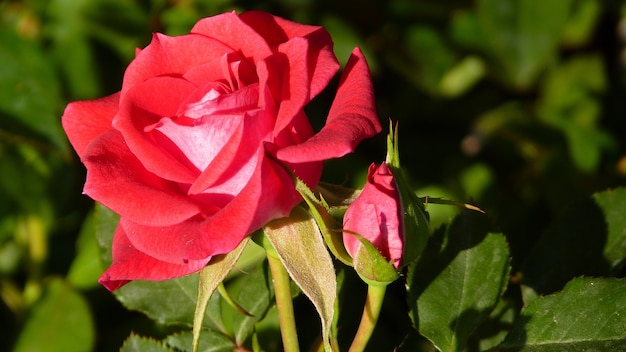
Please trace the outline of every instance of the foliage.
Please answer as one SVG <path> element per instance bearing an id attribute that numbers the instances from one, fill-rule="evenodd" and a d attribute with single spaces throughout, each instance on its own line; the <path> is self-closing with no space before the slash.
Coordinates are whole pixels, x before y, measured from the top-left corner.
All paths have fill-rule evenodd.
<path id="1" fill-rule="evenodd" d="M 108 0 L 63 1 L 7 0 L 0 2 L 0 282 L 1 350 L 38 350 L 44 342 L 46 351 L 168 351 L 190 351 L 198 281 L 196 275 L 160 283 L 133 282 L 112 296 L 95 282 L 110 260 L 111 233 L 117 220 L 114 214 L 80 196 L 85 172 L 66 141 L 59 121 L 63 108 L 68 101 L 100 97 L 118 90 L 124 70 L 137 48 L 147 44 L 153 31 L 182 35 L 200 18 L 231 10 L 262 9 L 295 21 L 324 25 L 335 39 L 335 51 L 343 63 L 354 45 L 361 46 L 372 68 L 379 116 L 398 121 L 404 198 L 442 197 L 478 205 L 487 215 L 428 202 L 427 198 L 412 205 L 411 214 L 420 214 L 414 225 L 424 234 L 424 206 L 429 215 L 431 235 L 422 253 L 421 247 L 387 291 L 382 313 L 367 351 L 493 350 L 506 351 L 620 350 L 626 345 L 623 333 L 626 322 L 624 269 L 626 251 L 626 114 L 623 52 L 626 42 L 626 6 L 619 1 L 582 0 L 536 1 L 530 0 L 428 1 L 424 0 L 356 1 L 269 0 L 256 2 L 242 0 L 138 1 Z M 225 282 L 225 290 L 247 315 L 216 293 L 209 299 L 199 345 L 199 351 L 231 351 L 236 348 L 271 351 L 281 350 L 271 276 L 261 249 L 251 241 Z M 345 350 L 354 335 L 367 288 L 345 261 L 336 261 L 339 316 L 313 319 L 321 303 L 314 305 L 294 286 L 293 293 L 301 346 L 317 346 L 322 324 L 335 335 L 340 349 Z M 360 189 L 368 164 L 384 161 L 386 141 L 383 135 L 362 144 L 357 154 L 327 164 L 323 180 Z M 321 126 L 331 98 L 324 92 L 307 110 L 315 125 Z M 331 214 L 342 209 L 331 205 Z M 324 301 L 324 312 L 332 311 Z"/>

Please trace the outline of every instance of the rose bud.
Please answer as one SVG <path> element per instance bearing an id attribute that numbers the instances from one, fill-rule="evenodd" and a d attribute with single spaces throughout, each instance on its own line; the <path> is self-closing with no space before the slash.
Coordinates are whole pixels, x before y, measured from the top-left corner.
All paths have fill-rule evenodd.
<path id="1" fill-rule="evenodd" d="M 390 167 L 385 162 L 377 167 L 374 163 L 369 166 L 366 184 L 360 194 L 348 208 L 343 219 L 343 227 L 345 231 L 343 237 L 347 252 L 355 259 L 363 244 L 356 234 L 369 241 L 380 253 L 385 258 L 397 269 L 402 264 L 402 259 L 404 239 L 404 229 L 402 213 L 402 205 L 400 195 Z"/>
<path id="2" fill-rule="evenodd" d="M 231 12 L 200 20 L 187 35 L 172 37 L 156 33 L 147 47 L 139 51 L 124 73 L 121 91 L 107 97 L 68 104 L 63 116 L 63 126 L 71 143 L 88 171 L 83 192 L 120 215 L 112 246 L 112 264 L 98 280 L 111 291 L 132 280 L 163 280 L 190 274 L 203 268 L 213 256 L 230 252 L 247 236 L 272 220 L 287 216 L 302 199 L 293 182 L 294 175 L 313 188 L 318 184 L 324 161 L 350 153 L 362 139 L 373 136 L 381 130 L 375 111 L 371 76 L 361 50 L 355 49 L 344 70 L 324 127 L 316 134 L 303 108 L 327 86 L 339 68 L 330 36 L 322 27 L 295 23 L 258 10 L 239 14 Z"/>

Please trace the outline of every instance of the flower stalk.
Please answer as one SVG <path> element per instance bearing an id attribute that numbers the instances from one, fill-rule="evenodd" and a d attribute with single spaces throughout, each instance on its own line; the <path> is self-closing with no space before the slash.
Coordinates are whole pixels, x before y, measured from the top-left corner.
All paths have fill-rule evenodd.
<path id="1" fill-rule="evenodd" d="M 354 339 L 349 349 L 349 352 L 359 352 L 364 350 L 372 334 L 378 320 L 386 291 L 386 285 L 368 285 L 368 290 L 365 304 L 360 324 Z"/>
<path id="2" fill-rule="evenodd" d="M 299 352 L 299 346 L 294 314 L 289 275 L 279 258 L 272 255 L 267 256 L 275 292 L 275 297 L 278 313 L 283 345 L 284 352 Z"/>

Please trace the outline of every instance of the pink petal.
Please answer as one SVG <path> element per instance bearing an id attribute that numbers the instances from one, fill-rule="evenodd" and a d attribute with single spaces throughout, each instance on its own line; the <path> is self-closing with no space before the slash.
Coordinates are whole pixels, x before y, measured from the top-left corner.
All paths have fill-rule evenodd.
<path id="1" fill-rule="evenodd" d="M 112 129 L 111 123 L 118 110 L 119 100 L 119 93 L 117 93 L 99 99 L 84 101 L 79 101 L 68 104 L 64 112 L 62 119 L 62 125 L 73 147 L 76 151 L 78 155 L 82 157 L 87 147 L 96 137 L 105 132 Z"/>
<path id="2" fill-rule="evenodd" d="M 205 259 L 190 261 L 184 264 L 174 264 L 160 261 L 141 252 L 134 248 L 128 239 L 122 227 L 118 226 L 114 235 L 112 250 L 113 261 L 110 267 L 103 273 L 98 282 L 104 286 L 110 291 L 114 291 L 130 281 L 135 280 L 165 280 L 190 274 L 202 269 L 209 262 L 210 257 Z"/>
<path id="3" fill-rule="evenodd" d="M 128 148 L 119 132 L 112 130 L 103 134 L 91 143 L 85 152 L 83 160 L 88 170 L 84 190 L 91 198 L 96 199 L 123 217 L 139 223 L 155 226 L 165 226 L 178 223 L 199 214 L 201 210 L 180 190 L 176 184 L 162 179 L 147 171 Z"/>
<path id="4" fill-rule="evenodd" d="M 348 208 L 344 216 L 343 223 L 344 229 L 357 233 L 367 239 L 379 250 L 382 255 L 392 261 L 397 269 L 402 259 L 404 240 L 404 229 L 400 196 L 392 173 L 387 164 L 383 163 L 378 167 L 374 164 L 370 165 L 368 172 L 368 179 L 361 193 Z M 353 258 L 361 245 L 360 241 L 354 236 L 348 233 L 344 233 L 344 243 L 348 252 Z"/>
<path id="5" fill-rule="evenodd" d="M 149 128 L 155 125 L 164 117 L 171 117 L 176 115 L 182 103 L 196 90 L 195 86 L 181 78 L 167 77 L 157 77 L 149 80 L 130 89 L 123 98 L 120 105 L 120 110 L 113 122 L 114 127 L 122 133 L 129 148 L 148 170 L 166 179 L 182 183 L 192 183 L 198 174 L 198 170 L 191 164 L 174 144 L 159 132 Z"/>
<path id="6" fill-rule="evenodd" d="M 218 254 L 226 253 L 234 249 L 246 236 L 263 226 L 271 220 L 288 215 L 292 209 L 301 199 L 295 190 L 291 178 L 284 169 L 273 161 L 265 158 L 257 164 L 257 168 L 249 182 L 236 197 L 214 215 L 205 219 L 196 217 L 176 225 L 165 227 L 156 227 L 144 226 L 121 219 L 121 223 L 134 247 L 151 256 L 163 261 L 182 264 L 189 260 L 195 260 Z"/>
<path id="7" fill-rule="evenodd" d="M 257 165 L 259 156 L 259 150 L 270 133 L 273 122 L 273 113 L 262 110 L 251 111 L 236 118 L 239 123 L 228 140 L 223 140 L 219 152 L 193 184 L 189 191 L 192 195 L 207 192 L 224 192 L 233 196 L 240 192 L 241 188 L 247 183 Z"/>
<path id="8" fill-rule="evenodd" d="M 271 55 L 272 52 L 264 39 L 252 28 L 241 20 L 239 16 L 234 12 L 230 12 L 202 19 L 195 24 L 190 33 L 196 33 L 220 41 L 229 47 L 233 51 L 240 51 L 252 62 L 263 59 Z"/>
<path id="9" fill-rule="evenodd" d="M 170 37 L 157 33 L 153 37 L 152 42 L 138 54 L 136 58 L 130 63 L 125 72 L 121 92 L 123 96 L 128 89 L 150 78 L 167 75 L 182 75 L 192 68 L 219 58 L 223 55 L 233 50 L 220 41 L 200 35 L 192 34 L 174 37 Z"/>
<path id="10" fill-rule="evenodd" d="M 329 114 L 326 124 L 321 131 L 302 144 L 287 147 L 278 151 L 276 156 L 281 160 L 296 163 L 301 162 L 325 160 L 340 157 L 353 151 L 360 141 L 373 136 L 382 131 L 376 112 L 371 77 L 366 61 L 360 50 L 356 48 L 349 60 L 343 73 L 337 93 Z"/>
<path id="11" fill-rule="evenodd" d="M 285 60 L 278 64 L 283 71 L 269 77 L 282 77 L 286 78 L 282 83 L 280 94 L 280 105 L 275 128 L 275 134 L 279 133 L 289 125 L 293 119 L 315 95 L 325 88 L 329 81 L 338 70 L 339 65 L 334 56 L 320 58 L 319 48 L 315 48 L 311 42 L 303 38 L 294 38 L 278 47 L 278 52 L 284 54 L 276 56 Z"/>
<path id="12" fill-rule="evenodd" d="M 307 81 L 310 81 L 309 92 L 309 100 L 321 92 L 327 85 L 330 80 L 340 68 L 333 51 L 333 43 L 329 34 L 323 27 L 308 25 L 290 21 L 261 11 L 249 11 L 240 15 L 240 18 L 249 25 L 266 40 L 270 46 L 278 46 L 283 43 L 287 44 L 295 38 L 305 38 L 308 45 L 307 51 L 294 51 L 286 56 L 289 60 L 295 57 L 302 58 L 302 61 L 306 61 L 305 65 L 308 77 Z M 279 52 L 286 52 L 289 50 L 279 49 Z M 297 82 L 292 79 L 291 82 Z"/>
<path id="13" fill-rule="evenodd" d="M 187 80 L 193 83 L 197 86 L 203 86 L 210 82 L 226 82 L 232 91 L 251 85 L 258 82 L 258 77 L 254 66 L 248 61 L 243 58 L 240 53 L 231 52 L 222 56 L 222 57 L 194 67 L 187 71 L 183 76 Z"/>
<path id="14" fill-rule="evenodd" d="M 180 124 L 169 118 L 163 118 L 155 128 L 166 136 L 199 171 L 204 171 L 217 155 L 226 147 L 233 136 L 243 123 L 245 112 L 257 110 L 258 98 L 258 85 L 255 85 L 243 88 L 232 93 L 202 98 L 200 101 L 186 104 L 186 110 L 183 115 L 193 120 L 193 124 Z M 246 139 L 246 143 L 257 147 L 261 142 Z M 258 123 L 254 126 L 255 131 L 263 130 L 262 124 Z M 211 170 L 212 173 L 220 173 L 215 170 Z M 211 94 L 210 90 L 207 95 Z"/>

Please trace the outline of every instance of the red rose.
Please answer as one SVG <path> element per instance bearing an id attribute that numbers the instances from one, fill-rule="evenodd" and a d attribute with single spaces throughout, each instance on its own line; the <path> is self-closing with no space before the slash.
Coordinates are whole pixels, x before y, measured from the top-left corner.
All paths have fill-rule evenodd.
<path id="1" fill-rule="evenodd" d="M 401 198 L 391 170 L 387 164 L 383 163 L 378 168 L 374 163 L 369 166 L 367 181 L 361 193 L 348 208 L 344 216 L 343 227 L 351 232 L 356 233 L 368 240 L 379 250 L 383 257 L 391 261 L 395 268 L 399 267 L 402 261 L 404 238 L 404 230 Z M 344 243 L 349 254 L 354 258 L 362 243 L 354 236 L 348 233 L 343 233 Z"/>
<path id="2" fill-rule="evenodd" d="M 246 236 L 274 219 L 286 216 L 301 199 L 285 166 L 313 188 L 319 181 L 323 161 L 350 153 L 362 139 L 375 135 L 381 129 L 375 112 L 370 74 L 364 56 L 356 48 L 347 64 L 325 126 L 316 134 L 302 108 L 324 89 L 339 67 L 332 50 L 332 40 L 324 28 L 295 23 L 257 11 L 242 14 L 228 13 L 198 21 L 189 35 L 174 37 L 155 34 L 151 43 L 137 54 L 126 70 L 121 91 L 108 97 L 68 104 L 63 117 L 63 126 L 73 146 L 88 170 L 84 192 L 122 216 L 113 240 L 113 263 L 99 280 L 111 291 L 134 279 L 159 280 L 182 276 L 202 269 L 213 255 L 230 252 Z"/>

